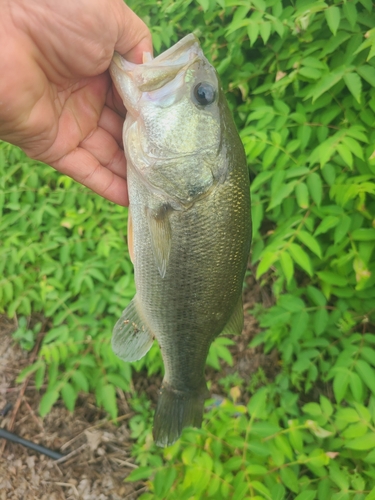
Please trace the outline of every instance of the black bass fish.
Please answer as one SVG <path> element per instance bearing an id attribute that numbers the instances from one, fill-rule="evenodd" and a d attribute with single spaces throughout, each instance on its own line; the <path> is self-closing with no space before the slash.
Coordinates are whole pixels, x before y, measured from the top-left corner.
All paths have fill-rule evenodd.
<path id="1" fill-rule="evenodd" d="M 124 149 L 127 160 L 130 207 L 129 211 L 128 240 L 135 273 L 136 295 L 115 325 L 112 343 L 114 353 L 125 361 L 136 361 L 145 355 L 156 337 L 166 367 L 155 415 L 153 432 L 156 445 L 166 446 L 176 442 L 185 426 L 201 426 L 204 402 L 208 395 L 204 372 L 206 359 L 211 342 L 221 333 L 240 333 L 243 326 L 242 286 L 248 258 L 251 238 L 249 178 L 244 150 L 215 70 L 205 57 L 195 36 L 190 34 L 156 58 L 146 55 L 143 64 L 134 65 L 115 53 L 110 69 L 112 78 L 127 110 L 123 134 Z"/>

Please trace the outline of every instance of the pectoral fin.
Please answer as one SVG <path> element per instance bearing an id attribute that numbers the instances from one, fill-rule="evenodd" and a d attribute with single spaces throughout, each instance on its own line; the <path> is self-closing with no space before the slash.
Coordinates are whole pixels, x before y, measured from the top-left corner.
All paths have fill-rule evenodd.
<path id="1" fill-rule="evenodd" d="M 150 231 L 152 248 L 157 267 L 162 278 L 164 278 L 166 271 L 169 259 L 171 244 L 171 229 L 169 219 L 169 215 L 171 208 L 167 205 L 162 205 L 156 210 L 147 209 L 147 213 L 148 223 Z"/>
<path id="2" fill-rule="evenodd" d="M 241 295 L 231 316 L 225 327 L 222 332 L 225 335 L 240 335 L 242 331 L 244 323 L 243 304 L 242 295 Z"/>
<path id="3" fill-rule="evenodd" d="M 112 349 L 116 355 L 125 361 L 135 361 L 140 359 L 148 352 L 152 345 L 153 341 L 153 336 L 141 318 L 137 310 L 136 297 L 135 297 L 124 311 L 114 327 L 112 341 Z"/>

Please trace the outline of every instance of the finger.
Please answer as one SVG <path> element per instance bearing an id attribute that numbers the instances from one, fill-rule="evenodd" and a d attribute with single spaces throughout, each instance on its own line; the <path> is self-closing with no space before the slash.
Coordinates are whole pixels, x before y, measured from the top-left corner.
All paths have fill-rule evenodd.
<path id="1" fill-rule="evenodd" d="M 114 49 L 128 60 L 135 63 L 142 63 L 142 58 L 143 52 L 148 52 L 153 53 L 151 33 L 145 24 L 122 0 L 120 0 L 120 14 L 118 18 L 119 35 Z"/>
<path id="2" fill-rule="evenodd" d="M 109 200 L 119 205 L 126 206 L 129 204 L 126 180 L 112 172 L 112 171 L 100 164 L 90 152 L 80 147 L 79 147 L 56 162 L 52 166 L 57 170 L 73 178 L 73 179 L 86 186 L 96 193 Z"/>
<path id="3" fill-rule="evenodd" d="M 112 87 L 110 88 L 108 92 L 106 101 L 106 105 L 113 110 L 120 116 L 124 119 L 126 114 L 126 110 L 124 106 L 123 102 L 116 88 L 112 82 Z"/>
<path id="4" fill-rule="evenodd" d="M 126 162 L 123 150 L 118 145 L 112 135 L 102 128 L 97 128 L 94 132 L 80 143 L 79 147 L 89 152 L 98 162 L 100 164 L 122 178 L 126 178 Z"/>
<path id="5" fill-rule="evenodd" d="M 120 148 L 122 148 L 122 133 L 124 118 L 108 106 L 104 106 L 103 110 L 98 123 L 98 126 L 103 129 L 111 135 L 115 140 Z"/>

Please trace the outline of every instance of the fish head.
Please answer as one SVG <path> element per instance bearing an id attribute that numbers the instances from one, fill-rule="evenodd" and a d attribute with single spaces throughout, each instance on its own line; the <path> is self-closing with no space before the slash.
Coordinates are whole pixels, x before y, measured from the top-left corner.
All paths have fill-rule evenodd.
<path id="1" fill-rule="evenodd" d="M 165 194 L 183 204 L 190 204 L 209 191 L 223 175 L 223 143 L 222 138 L 223 126 L 222 111 L 226 104 L 216 71 L 203 54 L 198 39 L 191 33 L 175 45 L 154 59 L 146 54 L 143 64 L 137 65 L 127 61 L 115 53 L 110 69 L 112 78 L 127 110 L 127 115 L 124 128 L 124 147 L 129 167 L 135 169 L 152 190 Z"/>

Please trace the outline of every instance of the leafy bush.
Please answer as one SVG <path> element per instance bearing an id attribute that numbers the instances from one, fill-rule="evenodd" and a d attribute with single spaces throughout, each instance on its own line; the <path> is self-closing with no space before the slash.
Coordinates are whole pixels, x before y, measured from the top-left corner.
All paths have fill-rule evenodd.
<path id="1" fill-rule="evenodd" d="M 318 499 L 375 498 L 373 462 L 375 382 L 375 260 L 375 153 L 375 14 L 370 0 L 344 2 L 257 0 L 248 1 L 210 0 L 187 2 L 166 0 L 158 3 L 131 4 L 152 27 L 156 49 L 162 50 L 192 29 L 201 39 L 205 52 L 217 67 L 244 144 L 252 175 L 252 197 L 254 232 L 252 262 L 257 265 L 256 277 L 273 288 L 277 304 L 267 310 L 255 309 L 264 331 L 253 340 L 253 346 L 263 343 L 267 352 L 276 347 L 281 355 L 282 372 L 270 388 L 267 411 L 256 414 L 250 405 L 234 426 L 233 413 L 226 417 L 222 408 L 216 417 L 207 416 L 205 431 L 200 435 L 187 433 L 193 444 L 177 444 L 165 452 L 166 465 L 153 478 L 149 498 L 279 498 Z M 259 421 L 263 434 L 255 431 Z M 174 487 L 163 490 L 163 482 Z M 196 474 L 200 481 L 189 481 Z"/>
<path id="2" fill-rule="evenodd" d="M 327 397 L 321 396 L 319 403 L 309 403 L 302 406 L 302 416 L 295 395 L 284 386 L 274 385 L 257 391 L 247 406 L 235 404 L 227 400 L 207 413 L 205 427 L 202 431 L 185 430 L 181 439 L 163 452 L 164 464 L 155 454 L 157 450 L 147 445 L 147 436 L 143 436 L 144 444 L 143 450 L 136 450 L 142 466 L 132 472 L 128 480 L 154 478 L 148 482 L 150 492 L 141 496 L 143 500 L 156 498 L 172 500 L 198 498 L 213 498 L 217 500 L 231 498 L 240 500 L 245 498 L 275 500 L 287 498 L 302 500 L 324 499 L 373 498 L 375 490 L 365 496 L 374 485 L 375 471 L 374 433 L 375 413 L 375 399 L 371 405 L 371 411 L 358 403 L 342 408 L 332 404 Z M 360 466 L 366 463 L 366 473 Z"/>
<path id="3" fill-rule="evenodd" d="M 340 2 L 261 0 L 146 0 L 142 2 L 128 1 L 151 28 L 157 53 L 193 30 L 200 38 L 205 52 L 218 70 L 244 144 L 251 171 L 254 232 L 252 257 L 257 279 L 273 288 L 276 305 L 266 310 L 258 305 L 255 311 L 263 330 L 253 341 L 253 345 L 264 344 L 265 351 L 278 348 L 282 370 L 274 382 L 254 393 L 247 406 L 226 400 L 218 407 L 209 405 L 202 430 L 185 430 L 182 440 L 161 452 L 152 443 L 150 405 L 135 397 L 133 404 L 137 414 L 130 423 L 135 441 L 133 453 L 140 466 L 129 479 L 148 479 L 149 490 L 141 499 L 212 498 L 372 500 L 375 496 L 375 300 L 375 153 L 375 13 L 370 0 Z M 97 400 L 115 417 L 115 385 L 130 390 L 131 368 L 115 358 L 110 349 L 109 338 L 113 322 L 135 292 L 124 236 L 126 224 L 124 210 L 106 202 L 49 169 L 29 161 L 18 150 L 3 144 L 0 149 L 1 269 L 0 307 L 11 315 L 41 311 L 54 322 L 44 339 L 39 359 L 29 370 L 35 371 L 38 387 L 47 371 L 48 387 L 40 409 L 44 415 L 60 394 L 70 409 L 79 390 L 96 390 Z M 157 346 L 133 367 L 153 373 L 162 370 Z M 210 354 L 210 364 L 217 367 L 217 357 L 230 361 L 226 341 L 218 340 Z"/>
<path id="4" fill-rule="evenodd" d="M 123 209 L 98 197 L 47 167 L 30 160 L 16 148 L 2 142 L 0 146 L 0 232 L 1 236 L 0 257 L 0 312 L 6 311 L 11 318 L 16 313 L 21 316 L 15 337 L 31 348 L 39 329 L 27 330 L 23 317 L 39 311 L 51 320 L 51 327 L 43 338 L 39 359 L 21 373 L 19 380 L 23 380 L 29 372 L 35 372 L 36 387 L 40 388 L 47 374 L 48 388 L 41 401 L 40 412 L 44 416 L 61 394 L 67 407 L 72 410 L 79 391 L 95 390 L 98 402 L 115 418 L 117 411 L 114 385 L 130 390 L 131 368 L 111 353 L 110 334 L 114 320 L 134 295 L 135 291 L 131 264 L 124 239 L 126 228 L 126 217 Z"/>

